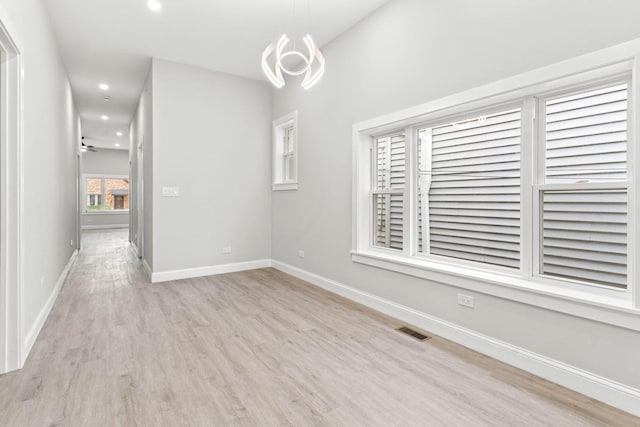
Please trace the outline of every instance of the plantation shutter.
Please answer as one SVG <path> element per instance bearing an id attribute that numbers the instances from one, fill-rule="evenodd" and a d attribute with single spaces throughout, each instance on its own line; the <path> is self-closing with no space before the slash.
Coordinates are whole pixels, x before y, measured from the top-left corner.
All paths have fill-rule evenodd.
<path id="1" fill-rule="evenodd" d="M 513 109 L 466 121 L 432 128 L 432 151 L 431 178 L 429 194 L 429 242 L 431 254 L 514 268 L 518 268 L 520 263 L 520 165 L 521 109 Z"/>
<path id="2" fill-rule="evenodd" d="M 543 227 L 542 270 L 545 274 L 621 288 L 627 287 L 627 191 L 618 184 L 627 180 L 627 102 L 628 88 L 626 83 L 546 101 L 546 183 L 574 184 L 575 190 L 554 191 L 550 190 L 542 191 Z M 579 187 L 593 183 L 611 183 L 611 189 L 583 190 Z"/>

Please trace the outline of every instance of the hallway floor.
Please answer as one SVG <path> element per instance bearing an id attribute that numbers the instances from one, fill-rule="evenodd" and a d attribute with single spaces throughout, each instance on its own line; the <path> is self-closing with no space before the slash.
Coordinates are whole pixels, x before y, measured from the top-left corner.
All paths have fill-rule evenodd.
<path id="1" fill-rule="evenodd" d="M 478 426 L 537 426 L 640 425 L 640 419 L 439 338 L 420 342 L 394 331 L 400 323 L 274 270 L 267 269 L 150 285 L 127 240 L 127 230 L 84 232 L 82 249 L 23 370 L 0 376 L 0 424 L 4 426 L 286 426 L 428 426 L 445 425 Z"/>

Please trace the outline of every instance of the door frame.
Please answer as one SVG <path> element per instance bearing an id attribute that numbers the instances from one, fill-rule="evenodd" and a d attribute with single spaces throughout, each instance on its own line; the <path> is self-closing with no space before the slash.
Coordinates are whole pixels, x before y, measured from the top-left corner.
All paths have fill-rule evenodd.
<path id="1" fill-rule="evenodd" d="M 143 153 L 144 137 L 143 135 L 137 146 L 137 155 L 136 160 L 137 164 L 136 191 L 136 195 L 137 201 L 136 205 L 137 213 L 137 242 L 136 242 L 138 250 L 137 256 L 140 260 L 144 258 L 144 190 L 143 159 Z"/>
<path id="2" fill-rule="evenodd" d="M 22 192 L 24 183 L 23 176 L 23 63 L 20 45 L 16 41 L 16 32 L 10 28 L 5 10 L 0 5 L 0 374 L 21 368 L 23 364 L 21 310 L 22 312 L 22 291 L 24 248 L 22 246 L 22 220 L 24 211 Z"/>

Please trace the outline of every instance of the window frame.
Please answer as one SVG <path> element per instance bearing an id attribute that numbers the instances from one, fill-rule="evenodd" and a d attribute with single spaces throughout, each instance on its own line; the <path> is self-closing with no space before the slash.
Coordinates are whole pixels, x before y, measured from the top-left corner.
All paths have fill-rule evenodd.
<path id="1" fill-rule="evenodd" d="M 286 191 L 297 190 L 298 186 L 299 171 L 298 164 L 298 112 L 296 110 L 273 121 L 272 128 L 272 191 Z M 293 147 L 291 151 L 285 150 L 285 138 L 290 129 L 293 135 Z M 293 177 L 287 176 L 288 166 L 287 159 L 293 157 L 293 162 L 295 173 Z"/>
<path id="2" fill-rule="evenodd" d="M 631 136 L 633 128 L 640 118 L 633 116 L 632 100 L 633 82 L 631 70 L 628 72 L 623 72 L 583 84 L 579 82 L 559 89 L 547 91 L 532 97 L 536 99 L 534 116 L 540 118 L 535 125 L 533 163 L 536 169 L 533 174 L 534 180 L 531 186 L 531 193 L 530 198 L 533 202 L 531 211 L 533 215 L 533 234 L 538 238 L 533 239 L 533 250 L 531 268 L 531 278 L 548 281 L 550 283 L 558 282 L 566 286 L 572 284 L 600 288 L 604 290 L 613 289 L 608 286 L 595 283 L 589 283 L 575 279 L 565 278 L 561 280 L 546 274 L 542 271 L 542 265 L 544 245 L 542 236 L 543 230 L 542 218 L 544 205 L 542 201 L 545 191 L 627 190 L 627 204 L 629 212 L 631 211 L 629 195 L 632 179 L 631 171 L 633 163 L 630 158 L 629 152 L 635 140 Z M 627 154 L 627 175 L 626 180 L 606 182 L 580 183 L 546 183 L 546 123 L 543 119 L 546 115 L 545 101 L 551 99 L 573 94 L 592 89 L 604 88 L 619 83 L 626 83 L 628 87 L 628 107 Z M 632 292 L 632 278 L 628 270 L 627 277 L 627 288 L 625 292 Z M 630 271 L 631 249 L 628 241 L 627 246 L 627 267 Z M 629 228 L 631 215 L 628 214 L 627 223 Z M 630 233 L 628 228 L 627 235 L 629 240 Z"/>
<path id="3" fill-rule="evenodd" d="M 82 214 L 92 215 L 97 214 L 106 214 L 110 215 L 117 214 L 125 214 L 129 213 L 129 209 L 113 210 L 108 210 L 104 209 L 106 197 L 105 190 L 105 180 L 110 179 L 120 179 L 127 180 L 130 184 L 130 179 L 128 175 L 95 174 L 83 174 L 83 201 Z M 86 203 L 88 194 L 87 181 L 89 179 L 101 179 L 101 209 L 97 210 L 87 210 Z M 128 196 L 130 197 L 131 189 L 129 188 Z"/>
<path id="4" fill-rule="evenodd" d="M 640 261 L 637 226 L 640 194 L 636 170 L 640 165 L 640 150 L 636 148 L 639 104 L 640 39 L 532 71 L 411 108 L 355 124 L 352 130 L 353 169 L 352 261 L 390 270 L 466 289 L 513 300 L 640 331 L 640 287 L 636 266 Z M 417 129 L 461 115 L 471 116 L 475 112 L 521 102 L 521 268 L 514 274 L 469 261 L 417 256 L 417 224 L 410 224 L 405 231 L 405 247 L 410 250 L 392 254 L 370 245 L 369 234 L 372 215 L 368 211 L 370 164 L 367 156 L 373 138 L 397 129 L 405 129 L 407 145 L 407 192 L 417 190 L 417 175 L 415 170 Z M 627 269 L 627 289 L 623 290 L 594 284 L 587 286 L 536 274 L 533 251 L 539 251 L 540 240 L 535 238 L 541 226 L 533 210 L 537 205 L 534 196 L 539 190 L 536 172 L 540 167 L 540 118 L 536 98 L 604 84 L 608 81 L 620 81 L 623 75 L 629 77 L 627 153 L 628 172 L 626 186 L 628 193 Z M 417 220 L 417 196 L 405 200 L 405 222 Z M 584 187 L 598 185 L 591 182 Z"/>

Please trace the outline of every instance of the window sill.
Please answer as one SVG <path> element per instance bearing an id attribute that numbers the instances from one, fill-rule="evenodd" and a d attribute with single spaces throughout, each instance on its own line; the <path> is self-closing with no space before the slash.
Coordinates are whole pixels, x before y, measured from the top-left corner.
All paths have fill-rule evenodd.
<path id="1" fill-rule="evenodd" d="M 129 210 L 123 210 L 113 211 L 115 210 L 109 211 L 106 210 L 102 211 L 86 211 L 81 214 L 84 215 L 105 215 L 103 214 L 110 215 L 120 215 L 129 214 Z"/>
<path id="2" fill-rule="evenodd" d="M 372 251 L 352 251 L 352 261 L 456 287 L 551 310 L 633 330 L 640 331 L 640 310 L 633 308 L 630 293 L 621 291 L 619 296 L 599 295 L 592 292 L 562 288 L 538 281 L 528 281 L 520 278 L 482 270 L 476 270 L 463 266 L 452 265 L 429 260 L 411 259 L 386 253 Z"/>
<path id="3" fill-rule="evenodd" d="M 272 184 L 272 191 L 294 191 L 298 189 L 298 182 L 288 182 L 286 183 L 276 183 Z"/>

